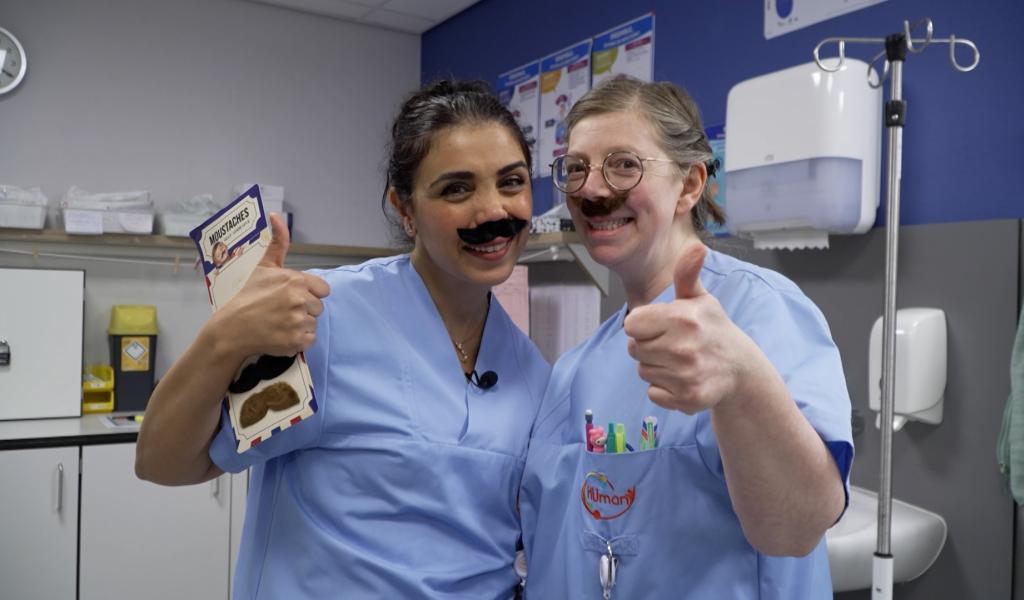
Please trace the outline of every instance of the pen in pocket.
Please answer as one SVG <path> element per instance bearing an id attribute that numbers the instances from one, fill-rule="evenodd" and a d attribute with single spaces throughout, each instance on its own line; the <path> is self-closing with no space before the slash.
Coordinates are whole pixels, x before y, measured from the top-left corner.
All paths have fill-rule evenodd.
<path id="1" fill-rule="evenodd" d="M 594 427 L 593 424 L 593 414 L 592 410 L 588 409 L 585 412 L 585 433 L 586 449 L 589 453 L 594 451 L 594 446 L 591 437 L 591 433 Z"/>

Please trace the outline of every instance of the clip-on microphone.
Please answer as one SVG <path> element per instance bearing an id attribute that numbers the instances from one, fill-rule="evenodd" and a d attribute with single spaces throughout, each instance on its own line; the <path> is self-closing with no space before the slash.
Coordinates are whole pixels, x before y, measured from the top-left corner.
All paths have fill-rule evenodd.
<path id="1" fill-rule="evenodd" d="M 475 369 L 472 372 L 466 375 L 467 379 L 476 386 L 482 390 L 487 390 L 497 384 L 498 376 L 496 372 L 490 370 L 478 375 Z"/>

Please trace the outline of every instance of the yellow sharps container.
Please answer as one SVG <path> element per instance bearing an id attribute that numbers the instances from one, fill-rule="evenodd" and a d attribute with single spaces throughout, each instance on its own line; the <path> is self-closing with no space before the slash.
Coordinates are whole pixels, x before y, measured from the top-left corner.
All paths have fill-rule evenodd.
<path id="1" fill-rule="evenodd" d="M 144 411 L 154 387 L 154 371 L 158 329 L 156 317 L 156 307 L 148 305 L 114 305 L 112 309 L 110 325 L 108 329 L 111 363 L 115 372 L 115 411 Z"/>

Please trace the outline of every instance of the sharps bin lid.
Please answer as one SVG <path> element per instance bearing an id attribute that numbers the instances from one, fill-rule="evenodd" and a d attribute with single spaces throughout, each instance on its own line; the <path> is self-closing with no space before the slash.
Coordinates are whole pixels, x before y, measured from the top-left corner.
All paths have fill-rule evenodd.
<path id="1" fill-rule="evenodd" d="M 149 305 L 114 305 L 112 308 L 110 325 L 108 329 L 108 335 L 158 335 L 156 316 L 156 307 Z"/>

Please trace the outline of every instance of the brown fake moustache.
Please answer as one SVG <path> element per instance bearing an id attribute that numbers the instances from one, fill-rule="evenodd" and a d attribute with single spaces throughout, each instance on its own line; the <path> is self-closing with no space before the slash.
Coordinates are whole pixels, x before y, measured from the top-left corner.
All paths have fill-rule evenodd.
<path id="1" fill-rule="evenodd" d="M 243 428 L 257 423 L 264 418 L 269 410 L 281 411 L 295 405 L 300 402 L 298 395 L 291 385 L 281 381 L 272 384 L 246 399 L 242 406 L 239 417 L 239 421 Z"/>
<path id="2" fill-rule="evenodd" d="M 254 363 L 247 365 L 242 371 L 238 378 L 230 384 L 228 390 L 235 395 L 247 392 L 255 388 L 261 381 L 273 379 L 284 373 L 293 363 L 297 355 L 281 357 L 263 355 Z"/>
<path id="3" fill-rule="evenodd" d="M 527 221 L 512 217 L 486 222 L 474 228 L 457 228 L 458 235 L 463 242 L 473 245 L 485 244 L 499 237 L 511 238 L 517 235 L 527 225 Z"/>
<path id="4" fill-rule="evenodd" d="M 624 193 L 598 200 L 592 200 L 579 197 L 574 198 L 578 203 L 580 207 L 580 211 L 587 217 L 597 217 L 610 215 L 620 208 L 625 202 L 629 194 Z"/>

